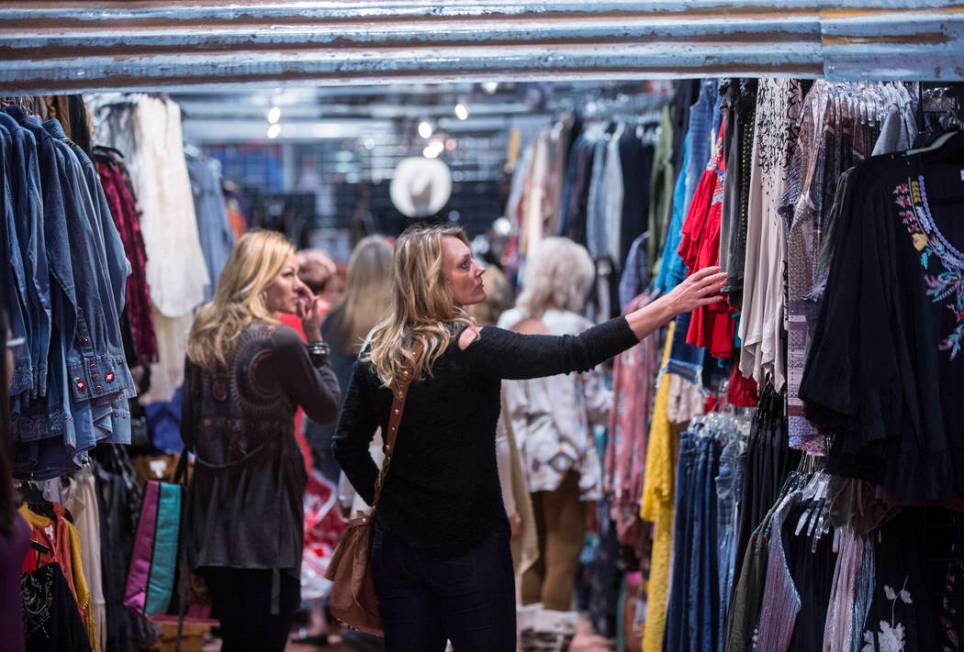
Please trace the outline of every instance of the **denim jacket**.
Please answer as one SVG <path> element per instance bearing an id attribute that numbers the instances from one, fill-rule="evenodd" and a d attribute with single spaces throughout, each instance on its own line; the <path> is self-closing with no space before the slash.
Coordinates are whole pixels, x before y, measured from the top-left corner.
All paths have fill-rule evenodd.
<path id="1" fill-rule="evenodd" d="M 68 239 L 77 290 L 78 310 L 76 328 L 73 339 L 65 339 L 68 379 L 73 407 L 83 408 L 85 403 L 92 403 L 95 424 L 115 443 L 129 443 L 129 418 L 119 426 L 127 430 L 112 434 L 113 425 L 108 422 L 111 412 L 110 404 L 119 393 L 126 398 L 135 396 L 133 380 L 127 367 L 119 325 L 119 314 L 123 307 L 124 285 L 130 268 L 108 209 L 99 180 L 91 163 L 85 156 L 87 170 L 68 142 L 59 123 L 52 120 L 43 124 L 59 146 L 61 166 L 60 170 L 68 225 Z M 110 233 L 111 264 L 105 247 L 104 232 Z M 111 279 L 117 279 L 119 287 L 112 287 Z"/>
<path id="2" fill-rule="evenodd" d="M 136 394 L 125 358 L 119 320 L 124 304 L 126 278 L 131 270 L 109 211 L 97 172 L 85 154 L 66 138 L 59 122 L 52 120 L 43 124 L 20 113 L 21 126 L 33 135 L 41 175 L 43 228 L 51 282 L 49 296 L 54 318 L 49 354 L 50 366 L 46 400 L 27 401 L 17 421 L 16 474 L 44 478 L 58 475 L 80 463 L 98 442 L 130 443 L 130 418 L 127 400 Z"/>
<path id="3" fill-rule="evenodd" d="M 26 401 L 16 410 L 19 414 L 16 424 L 17 441 L 32 441 L 47 437 L 61 437 L 67 441 L 74 441 L 73 428 L 67 386 L 64 344 L 64 333 L 74 333 L 77 310 L 76 289 L 67 238 L 68 227 L 63 204 L 63 192 L 60 180 L 57 149 L 52 137 L 42 128 L 36 119 L 29 119 L 18 107 L 8 107 L 8 113 L 19 121 L 21 127 L 33 134 L 36 143 L 42 196 L 42 219 L 50 282 L 50 298 L 52 325 L 48 357 L 48 373 L 45 399 Z"/>
<path id="4" fill-rule="evenodd" d="M 9 139 L 7 153 L 4 157 L 7 189 L 10 193 L 14 219 L 12 224 L 8 223 L 8 245 L 19 247 L 19 256 L 10 256 L 19 292 L 24 325 L 27 329 L 28 354 L 15 371 L 15 377 L 10 392 L 11 396 L 30 390 L 31 396 L 43 396 L 47 383 L 47 363 L 51 326 L 51 315 L 48 266 L 41 207 L 40 178 L 35 137 L 30 131 L 21 127 L 12 116 L 0 112 L 0 127 L 6 130 Z M 25 372 L 29 364 L 30 373 Z"/>
<path id="5" fill-rule="evenodd" d="M 16 218 L 16 210 L 12 186 L 12 169 L 9 152 L 13 149 L 10 133 L 0 125 L 0 156 L 4 163 L 0 168 L 2 179 L 0 189 L 3 193 L 3 233 L 4 251 L 9 267 L 8 283 L 5 299 L 11 333 L 13 337 L 28 337 L 30 329 L 29 316 L 25 309 L 26 293 L 26 283 L 24 277 L 24 266 L 15 224 Z M 9 394 L 16 395 L 30 390 L 33 369 L 31 356 L 20 356 L 15 362 Z"/>
<path id="6" fill-rule="evenodd" d="M 220 273 L 227 261 L 234 244 L 234 236 L 227 217 L 221 184 L 220 167 L 216 161 L 187 158 L 187 166 L 192 188 L 200 242 L 209 274 L 210 282 L 206 287 L 204 297 L 205 303 L 213 298 Z"/>

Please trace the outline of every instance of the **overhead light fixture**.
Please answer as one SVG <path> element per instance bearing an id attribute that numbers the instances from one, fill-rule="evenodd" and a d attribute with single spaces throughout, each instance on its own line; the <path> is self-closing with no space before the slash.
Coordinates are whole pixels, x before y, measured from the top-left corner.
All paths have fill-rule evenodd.
<path id="1" fill-rule="evenodd" d="M 274 105 L 268 110 L 267 115 L 267 119 L 268 123 L 273 125 L 279 122 L 281 115 L 281 109 L 278 105 Z"/>
<path id="2" fill-rule="evenodd" d="M 434 159 L 439 157 L 445 149 L 445 144 L 441 139 L 437 139 L 430 142 L 423 150 L 423 157 L 430 159 Z"/>
<path id="3" fill-rule="evenodd" d="M 459 102 L 454 108 L 454 112 L 457 118 L 462 121 L 466 120 L 469 116 L 469 109 L 467 105 L 463 102 Z"/>
<path id="4" fill-rule="evenodd" d="M 429 139 L 432 135 L 434 131 L 433 127 L 431 123 L 423 120 L 419 123 L 418 128 L 418 132 L 421 137 L 425 139 Z"/>
<path id="5" fill-rule="evenodd" d="M 275 123 L 269 126 L 267 130 L 267 137 L 270 139 L 276 139 L 280 135 L 281 131 L 281 124 Z"/>
<path id="6" fill-rule="evenodd" d="M 500 83 L 493 81 L 483 82 L 481 85 L 483 90 L 488 94 L 493 94 L 497 92 Z"/>

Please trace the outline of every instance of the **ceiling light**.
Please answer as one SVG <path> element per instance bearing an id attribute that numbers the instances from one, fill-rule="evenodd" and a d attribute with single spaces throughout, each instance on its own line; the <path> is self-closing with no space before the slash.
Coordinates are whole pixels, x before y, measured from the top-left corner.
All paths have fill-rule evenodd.
<path id="1" fill-rule="evenodd" d="M 483 82 L 481 85 L 483 90 L 488 94 L 493 94 L 497 92 L 499 86 L 499 82 L 490 81 L 488 82 Z"/>
<path id="2" fill-rule="evenodd" d="M 276 139 L 280 135 L 281 131 L 281 125 L 277 123 L 270 125 L 267 130 L 267 137 L 270 139 Z"/>
<path id="3" fill-rule="evenodd" d="M 427 121 L 421 121 L 418 126 L 418 133 L 422 138 L 427 139 L 431 137 L 434 131 L 433 126 Z"/>
<path id="4" fill-rule="evenodd" d="M 500 217 L 494 221 L 492 227 L 496 234 L 502 237 L 506 237 L 512 234 L 512 226 L 509 220 L 504 217 Z"/>
<path id="5" fill-rule="evenodd" d="M 423 156 L 426 158 L 433 159 L 437 158 L 441 155 L 445 148 L 443 141 L 439 140 L 432 140 L 423 150 Z"/>
<path id="6" fill-rule="evenodd" d="M 273 125 L 279 122 L 281 115 L 281 108 L 276 105 L 271 107 L 267 113 L 267 121 Z"/>
<path id="7" fill-rule="evenodd" d="M 459 120 L 466 120 L 469 116 L 469 110 L 466 104 L 460 101 L 455 107 L 454 112 L 456 116 Z"/>

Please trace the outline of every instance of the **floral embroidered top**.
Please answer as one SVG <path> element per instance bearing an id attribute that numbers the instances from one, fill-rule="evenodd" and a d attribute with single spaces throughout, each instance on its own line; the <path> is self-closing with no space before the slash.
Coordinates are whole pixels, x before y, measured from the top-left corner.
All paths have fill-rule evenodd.
<path id="1" fill-rule="evenodd" d="M 960 140 L 935 151 L 912 156 L 892 155 L 875 157 L 852 170 L 833 235 L 836 239 L 824 299 L 800 390 L 809 418 L 834 432 L 828 464 L 832 473 L 874 481 L 909 501 L 941 501 L 964 496 L 964 329 L 964 166 L 947 158 L 962 159 Z"/>

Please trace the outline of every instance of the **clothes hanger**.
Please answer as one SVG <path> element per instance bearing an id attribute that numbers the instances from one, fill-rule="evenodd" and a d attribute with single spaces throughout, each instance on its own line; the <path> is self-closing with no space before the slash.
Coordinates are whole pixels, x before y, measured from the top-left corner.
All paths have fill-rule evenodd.
<path id="1" fill-rule="evenodd" d="M 56 520 L 57 516 L 53 509 L 53 505 L 44 497 L 40 488 L 30 481 L 21 483 L 19 491 L 24 502 L 30 510 L 39 515 Z"/>

